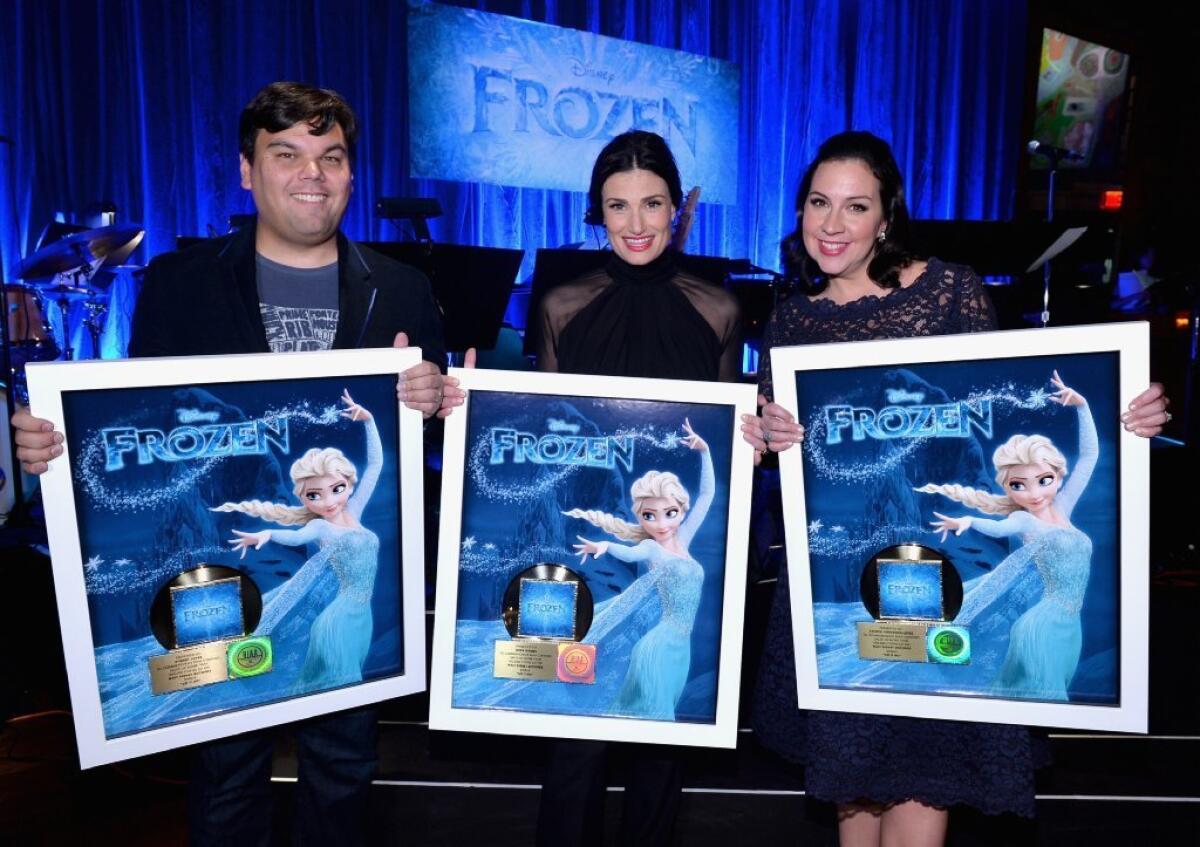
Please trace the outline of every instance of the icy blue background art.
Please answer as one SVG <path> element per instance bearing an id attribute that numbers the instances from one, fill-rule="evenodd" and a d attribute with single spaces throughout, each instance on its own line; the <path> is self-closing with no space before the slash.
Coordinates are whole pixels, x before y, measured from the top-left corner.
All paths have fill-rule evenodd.
<path id="1" fill-rule="evenodd" d="M 724 585 L 730 451 L 735 417 L 731 407 L 705 404 L 507 393 L 474 389 L 469 396 L 464 486 L 453 704 L 457 708 L 502 708 L 528 712 L 651 718 L 704 723 L 714 722 Z M 610 554 L 581 563 L 572 548 L 578 537 L 624 544 L 586 521 L 562 514 L 574 508 L 601 510 L 633 523 L 629 486 L 649 470 L 673 471 L 696 503 L 701 467 L 700 453 L 680 443 L 685 418 L 710 447 L 715 475 L 715 495 L 710 510 L 689 547 L 690 556 L 704 569 L 700 600 L 690 641 L 690 668 L 672 718 L 617 706 L 633 646 L 662 619 L 663 612 L 656 587 L 638 577 L 646 573 L 645 564 L 625 564 Z M 591 630 L 579 640 L 598 644 L 596 683 L 588 685 L 496 679 L 493 672 L 494 641 L 510 639 L 500 619 L 505 588 L 517 573 L 538 562 L 562 563 L 584 576 L 596 606 Z M 617 461 L 612 469 L 568 464 L 490 463 L 492 428 L 509 428 L 541 435 L 574 427 L 581 436 L 632 434 L 635 446 L 631 472 Z M 687 660 L 667 663 L 676 669 Z"/>
<path id="2" fill-rule="evenodd" d="M 740 72 L 735 64 L 703 56 L 490 13 L 432 3 L 411 4 L 408 31 L 411 176 L 574 191 L 587 190 L 591 163 L 609 139 L 632 128 L 653 131 L 667 138 L 686 186 L 702 185 L 705 203 L 737 203 Z"/>
<path id="3" fill-rule="evenodd" d="M 185 720 L 204 714 L 259 705 L 310 692 L 296 688 L 313 620 L 338 594 L 337 579 L 330 569 L 310 569 L 313 578 L 291 585 L 299 598 L 272 630 L 275 669 L 265 675 L 155 696 L 150 693 L 147 658 L 166 652 L 150 634 L 149 609 L 157 590 L 177 574 L 207 562 L 241 569 L 261 588 L 265 609 L 287 589 L 291 580 L 317 549 L 270 542 L 242 558 L 227 545 L 233 530 L 289 529 L 240 513 L 219 513 L 209 510 L 225 502 L 256 499 L 298 506 L 289 475 L 291 464 L 311 447 L 339 447 L 362 476 L 366 463 L 365 425 L 339 416 L 343 389 L 374 415 L 384 452 L 381 476 L 360 521 L 380 538 L 379 566 L 371 598 L 373 633 L 363 672 L 364 680 L 402 673 L 399 530 L 397 519 L 397 418 L 394 374 L 174 387 L 118 388 L 70 392 L 63 399 L 68 445 L 72 458 L 77 515 L 106 733 L 110 737 Z M 289 450 L 285 455 L 272 444 L 265 454 L 216 457 L 139 465 L 135 453 L 125 453 L 125 467 L 107 473 L 101 429 L 118 427 L 157 428 L 166 432 L 180 425 L 180 410 L 192 410 L 222 423 L 280 417 L 288 420 Z"/>
<path id="4" fill-rule="evenodd" d="M 1091 566 L 1081 611 L 1082 645 L 1079 663 L 1067 690 L 1070 702 L 1115 705 L 1119 699 L 1119 507 L 1118 446 L 1120 403 L 1117 353 L 1096 353 L 882 367 L 802 371 L 795 374 L 800 418 L 808 430 L 804 444 L 804 479 L 820 686 L 825 687 L 998 696 L 1013 699 L 1061 699 L 1024 692 L 1017 697 L 992 688 L 1006 655 L 1012 624 L 1043 597 L 1042 563 L 1034 556 L 980 617 L 969 626 L 973 654 L 970 666 L 926 665 L 858 659 L 854 622 L 871 620 L 860 599 L 859 575 L 870 556 L 895 543 L 916 542 L 941 550 L 957 568 L 967 594 L 1022 544 L 1019 538 L 991 538 L 974 529 L 942 541 L 928 527 L 935 511 L 952 517 L 994 518 L 944 496 L 914 490 L 927 484 L 955 483 L 1000 494 L 991 457 L 995 448 L 1017 433 L 1046 435 L 1067 458 L 1067 485 L 1080 454 L 1080 427 L 1076 409 L 1050 402 L 1052 372 L 1087 399 L 1098 432 L 1099 454 L 1096 468 L 1071 516 L 1071 523 L 1092 540 Z M 879 410 L 890 405 L 888 390 L 923 395 L 925 403 L 991 400 L 993 427 L 991 439 L 971 428 L 969 438 L 933 437 L 853 440 L 847 427 L 839 444 L 828 444 L 823 407 L 842 404 Z"/>

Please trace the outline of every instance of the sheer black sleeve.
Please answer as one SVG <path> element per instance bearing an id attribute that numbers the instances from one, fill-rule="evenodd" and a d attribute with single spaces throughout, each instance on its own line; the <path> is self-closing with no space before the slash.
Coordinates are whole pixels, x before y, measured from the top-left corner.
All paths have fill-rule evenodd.
<path id="1" fill-rule="evenodd" d="M 726 382 L 737 382 L 742 376 L 742 324 L 740 306 L 735 297 L 726 290 L 688 275 L 680 275 L 672 282 L 681 290 L 712 330 L 720 345 L 719 373 L 718 380 Z"/>
<path id="2" fill-rule="evenodd" d="M 550 291 L 543 297 L 538 311 L 539 335 L 535 352 L 538 370 L 548 372 L 559 372 L 559 339 L 563 330 L 608 284 L 609 278 L 604 273 L 596 273 L 559 286 Z"/>

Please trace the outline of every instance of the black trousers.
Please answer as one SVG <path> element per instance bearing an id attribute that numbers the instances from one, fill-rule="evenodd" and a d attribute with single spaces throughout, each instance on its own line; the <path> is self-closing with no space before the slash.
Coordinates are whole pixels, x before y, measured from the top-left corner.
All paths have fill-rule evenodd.
<path id="1" fill-rule="evenodd" d="M 335 713 L 290 725 L 297 749 L 298 774 L 292 823 L 293 845 L 365 845 L 369 822 L 369 789 L 377 764 L 377 709 L 369 707 Z M 199 745 L 194 751 L 188 799 L 189 836 L 192 847 L 267 847 L 271 844 L 272 798 L 270 779 L 276 732 L 263 730 Z"/>
<path id="2" fill-rule="evenodd" d="M 624 847 L 659 847 L 670 844 L 679 808 L 682 787 L 681 766 L 670 748 L 641 745 L 619 745 L 598 741 L 559 740 L 552 742 L 541 795 L 537 832 L 537 847 L 599 847 L 603 842 L 604 805 L 607 787 L 606 766 L 610 748 L 617 748 L 625 761 L 625 785 L 620 843 Z"/>

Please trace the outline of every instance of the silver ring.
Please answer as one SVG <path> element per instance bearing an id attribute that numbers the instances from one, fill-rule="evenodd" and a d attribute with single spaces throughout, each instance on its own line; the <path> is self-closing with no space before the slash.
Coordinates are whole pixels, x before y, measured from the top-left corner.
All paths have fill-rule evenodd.
<path id="1" fill-rule="evenodd" d="M 771 439 L 771 431 L 764 429 L 763 438 L 764 443 L 770 443 Z"/>
<path id="2" fill-rule="evenodd" d="M 1164 411 L 1165 419 L 1164 423 L 1168 423 L 1172 420 L 1173 416 L 1169 411 Z"/>

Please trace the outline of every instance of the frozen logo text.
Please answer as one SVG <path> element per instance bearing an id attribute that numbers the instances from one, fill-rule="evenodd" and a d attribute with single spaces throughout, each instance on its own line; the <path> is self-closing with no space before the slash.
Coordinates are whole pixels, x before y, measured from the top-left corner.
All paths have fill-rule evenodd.
<path id="1" fill-rule="evenodd" d="M 120 470 L 125 466 L 126 453 L 135 453 L 138 465 L 148 465 L 155 461 L 175 462 L 228 456 L 265 455 L 273 444 L 283 455 L 289 452 L 288 422 L 286 418 L 264 420 L 179 426 L 165 433 L 161 429 L 124 427 L 110 428 L 101 431 L 105 452 L 105 471 Z"/>
<path id="2" fill-rule="evenodd" d="M 565 606 L 557 603 L 535 602 L 527 602 L 524 607 L 528 612 L 539 612 L 544 614 L 557 615 L 565 613 L 567 610 Z"/>
<path id="3" fill-rule="evenodd" d="M 183 614 L 184 621 L 192 622 L 204 619 L 210 617 L 225 616 L 229 611 L 229 607 L 225 606 L 216 606 L 212 607 L 191 610 L 185 610 Z"/>
<path id="4" fill-rule="evenodd" d="M 844 431 L 849 430 L 852 441 L 862 441 L 868 438 L 883 440 L 905 438 L 945 437 L 968 438 L 973 428 L 989 440 L 992 436 L 992 407 L 990 399 L 974 402 L 963 401 L 943 404 L 891 405 L 878 410 L 867 407 L 837 405 L 824 407 L 824 417 L 827 427 L 826 444 L 842 444 Z"/>
<path id="5" fill-rule="evenodd" d="M 888 594 L 894 596 L 927 596 L 931 595 L 933 591 L 932 587 L 924 585 L 911 583 L 890 583 L 886 585 L 885 589 Z"/>
<path id="6" fill-rule="evenodd" d="M 500 129 L 511 132 L 527 133 L 536 129 L 547 135 L 577 139 L 592 138 L 610 139 L 619 133 L 633 129 L 653 131 L 670 138 L 672 128 L 695 156 L 698 127 L 697 103 L 689 102 L 678 105 L 666 97 L 645 98 L 571 85 L 552 92 L 541 81 L 516 77 L 513 72 L 483 65 L 472 65 L 474 80 L 474 133 L 491 132 Z M 591 68 L 585 71 L 577 62 L 573 68 L 574 75 L 603 80 L 612 73 Z"/>
<path id="7" fill-rule="evenodd" d="M 544 465 L 570 464 L 614 470 L 618 463 L 631 473 L 634 459 L 634 440 L 632 436 L 606 436 L 592 437 L 551 434 L 541 436 L 508 428 L 492 428 L 491 433 L 491 447 L 489 463 L 495 465 L 526 462 Z"/>

